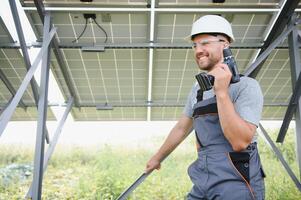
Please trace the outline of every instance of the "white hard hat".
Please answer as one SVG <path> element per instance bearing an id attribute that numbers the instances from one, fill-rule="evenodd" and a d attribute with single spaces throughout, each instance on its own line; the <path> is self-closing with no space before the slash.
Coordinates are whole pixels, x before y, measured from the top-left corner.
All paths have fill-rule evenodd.
<path id="1" fill-rule="evenodd" d="M 207 33 L 221 33 L 226 35 L 230 38 L 230 42 L 232 42 L 235 40 L 233 34 L 232 30 L 231 25 L 227 20 L 220 16 L 216 15 L 204 15 L 206 16 L 201 17 L 193 23 L 191 33 L 188 37 L 184 38 L 190 40 L 191 40 L 191 37 L 198 34 Z"/>

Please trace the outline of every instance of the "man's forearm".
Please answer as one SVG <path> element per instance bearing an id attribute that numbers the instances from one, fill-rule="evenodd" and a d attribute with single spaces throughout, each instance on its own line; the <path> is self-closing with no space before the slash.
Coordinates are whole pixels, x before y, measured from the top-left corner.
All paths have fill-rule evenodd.
<path id="1" fill-rule="evenodd" d="M 174 128 L 174 130 L 173 128 L 163 144 L 158 151 L 154 156 L 161 162 L 179 145 L 187 136 L 188 134 Z"/>
<path id="2" fill-rule="evenodd" d="M 229 93 L 218 93 L 216 96 L 217 100 L 217 104 L 218 110 L 221 126 L 225 136 L 232 146 L 235 151 L 240 151 L 244 149 L 251 141 L 254 134 L 254 131 L 250 125 L 239 116 L 235 110 L 234 106 L 228 94 Z"/>

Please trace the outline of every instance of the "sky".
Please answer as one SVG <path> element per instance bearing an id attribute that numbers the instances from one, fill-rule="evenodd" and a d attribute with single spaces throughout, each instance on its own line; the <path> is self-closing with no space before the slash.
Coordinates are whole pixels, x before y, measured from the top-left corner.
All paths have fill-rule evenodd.
<path id="1" fill-rule="evenodd" d="M 116 145 L 123 144 L 133 144 L 140 143 L 152 137 L 163 136 L 167 136 L 167 135 L 176 122 L 175 121 L 135 122 L 132 121 L 128 122 L 75 122 L 70 114 L 67 121 L 65 124 L 60 138 L 58 143 L 65 144 L 87 145 L 102 144 L 112 144 Z M 9 122 L 7 127 L 0 139 L 0 144 L 28 144 L 32 145 L 35 144 L 36 130 L 36 122 L 32 121 L 19 121 L 17 122 Z M 15 40 L 18 40 L 11 14 L 10 12 L 8 0 L 1 0 L 0 13 L 4 20 L 11 34 Z M 49 102 L 56 103 L 64 103 L 64 100 L 55 80 L 51 73 L 49 92 Z M 31 42 L 36 41 L 35 35 L 31 29 L 29 24 L 26 20 L 26 16 L 22 10 L 20 10 L 19 14 L 22 21 L 22 26 L 24 30 L 27 42 Z M 281 121 L 262 121 L 265 128 L 279 128 L 281 125 Z M 54 132 L 58 123 L 59 122 L 51 121 L 46 123 L 51 137 Z M 66 107 L 56 107 L 52 109 L 58 119 L 59 119 Z M 39 49 L 32 48 L 29 51 L 32 61 L 35 57 Z M 39 81 L 39 71 L 34 75 L 38 83 Z M 18 8 L 22 9 L 19 1 L 16 1 Z M 294 127 L 292 122 L 290 127 Z"/>

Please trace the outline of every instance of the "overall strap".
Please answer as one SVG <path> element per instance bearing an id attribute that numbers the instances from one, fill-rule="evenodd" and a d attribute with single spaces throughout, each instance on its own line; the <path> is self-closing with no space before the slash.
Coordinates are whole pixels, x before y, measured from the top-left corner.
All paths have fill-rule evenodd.
<path id="1" fill-rule="evenodd" d="M 197 97 L 196 95 L 197 101 L 198 102 L 199 102 L 203 100 L 203 90 L 199 89 L 197 92 Z"/>
<path id="2" fill-rule="evenodd" d="M 197 102 L 199 102 L 203 100 L 203 90 L 199 89 L 197 92 L 197 97 L 196 95 Z M 198 139 L 198 135 L 196 131 L 195 132 L 195 133 L 197 141 L 201 148 L 203 147 L 203 146 L 199 138 Z"/>

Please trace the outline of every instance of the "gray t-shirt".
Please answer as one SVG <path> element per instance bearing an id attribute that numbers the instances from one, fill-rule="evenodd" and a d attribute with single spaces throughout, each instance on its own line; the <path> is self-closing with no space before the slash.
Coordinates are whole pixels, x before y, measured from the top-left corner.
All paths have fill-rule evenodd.
<path id="1" fill-rule="evenodd" d="M 241 77 L 239 82 L 234 84 L 230 84 L 229 89 L 229 94 L 232 101 L 235 109 L 242 119 L 257 126 L 258 127 L 261 116 L 263 104 L 263 97 L 260 86 L 256 80 L 248 77 Z M 195 83 L 192 88 L 189 94 L 183 113 L 188 117 L 192 117 L 194 104 L 197 102 L 196 96 L 199 89 L 199 84 Z M 214 89 L 203 92 L 203 99 L 207 99 L 214 96 Z M 257 135 L 255 135 L 251 142 L 257 142 Z"/>

